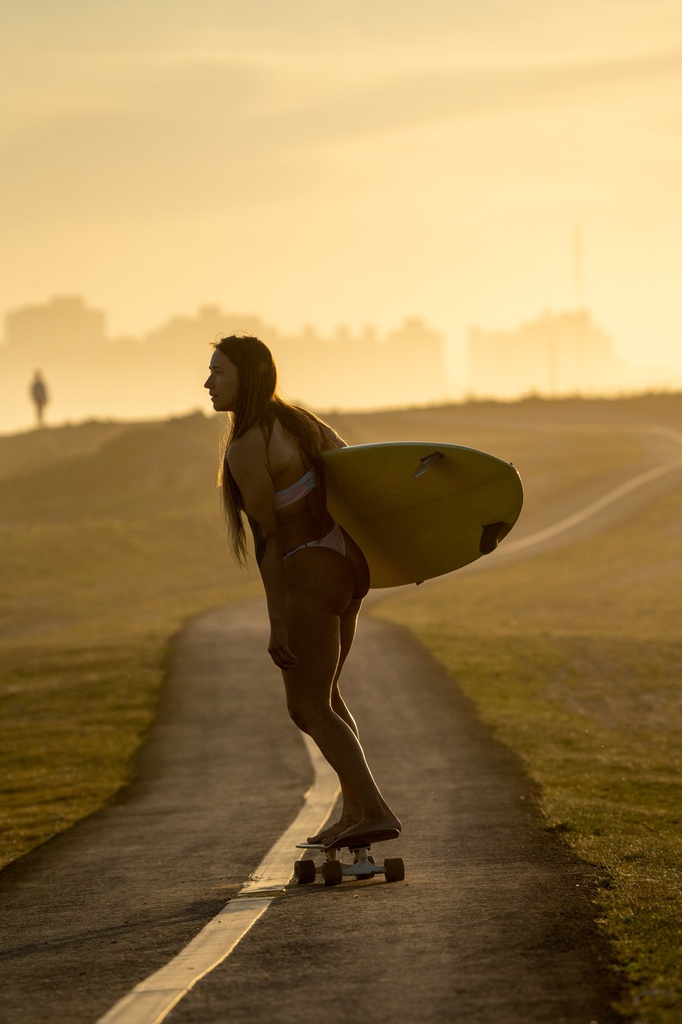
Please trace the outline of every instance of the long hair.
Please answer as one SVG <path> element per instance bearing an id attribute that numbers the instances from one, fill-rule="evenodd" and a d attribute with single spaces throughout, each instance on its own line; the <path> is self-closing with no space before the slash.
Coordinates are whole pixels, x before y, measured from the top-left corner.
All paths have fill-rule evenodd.
<path id="1" fill-rule="evenodd" d="M 286 403 L 277 395 L 277 372 L 271 352 L 261 340 L 252 336 L 229 335 L 213 345 L 234 364 L 238 373 L 238 395 L 236 407 L 231 416 L 231 422 L 222 443 L 222 455 L 218 481 L 222 494 L 223 509 L 233 555 L 242 564 L 246 564 L 247 554 L 246 536 L 242 514 L 244 507 L 240 491 L 229 469 L 227 454 L 230 444 L 257 424 L 262 428 L 267 443 L 271 436 L 275 420 L 279 420 L 282 427 L 299 445 L 304 462 L 308 467 L 317 469 L 320 482 L 318 491 L 321 508 L 325 507 L 323 480 L 320 470 L 320 453 L 326 446 L 324 436 L 324 423 L 307 410 Z"/>

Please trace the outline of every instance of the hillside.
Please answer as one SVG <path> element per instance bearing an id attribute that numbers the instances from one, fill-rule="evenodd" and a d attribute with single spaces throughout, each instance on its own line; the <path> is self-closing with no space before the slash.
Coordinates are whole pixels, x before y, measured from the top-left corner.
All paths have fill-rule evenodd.
<path id="1" fill-rule="evenodd" d="M 157 711 L 171 639 L 186 619 L 208 608 L 263 595 L 258 574 L 235 566 L 226 544 L 215 483 L 221 418 L 199 414 L 166 421 L 135 423 L 88 423 L 0 438 L 0 669 L 3 724 L 0 867 L 112 800 L 134 774 L 134 757 Z M 677 950 L 659 936 L 671 934 L 679 895 L 672 864 L 679 864 L 679 778 L 671 771 L 679 752 L 679 688 L 680 484 L 672 473 L 611 506 L 591 533 L 563 537 L 556 548 L 493 564 L 496 572 L 454 574 L 423 588 L 402 588 L 378 610 L 403 622 L 444 663 L 493 729 L 522 757 L 542 790 L 542 813 L 583 858 L 602 866 L 612 880 L 598 906 L 621 969 L 653 1006 L 680 988 Z M 656 395 L 618 400 L 492 402 L 327 416 L 349 443 L 426 439 L 478 447 L 515 463 L 524 482 L 526 504 L 512 538 L 522 538 L 669 459 L 678 458 L 682 395 Z M 663 1014 L 643 1021 L 673 1021 Z"/>

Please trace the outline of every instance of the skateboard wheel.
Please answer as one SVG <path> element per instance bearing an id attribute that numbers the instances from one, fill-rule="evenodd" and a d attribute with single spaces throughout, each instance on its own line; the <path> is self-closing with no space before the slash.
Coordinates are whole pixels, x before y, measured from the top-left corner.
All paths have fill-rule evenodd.
<path id="1" fill-rule="evenodd" d="M 334 860 L 329 860 L 323 864 L 322 869 L 323 881 L 326 886 L 331 886 L 340 884 L 343 879 L 343 868 L 341 862 Z"/>
<path id="2" fill-rule="evenodd" d="M 316 872 L 314 860 L 298 860 L 294 866 L 294 877 L 299 885 L 309 884 L 315 882 Z"/>
<path id="3" fill-rule="evenodd" d="M 404 863 L 402 858 L 389 858 L 384 861 L 385 877 L 387 882 L 392 882 L 404 880 L 405 876 L 405 872 Z"/>

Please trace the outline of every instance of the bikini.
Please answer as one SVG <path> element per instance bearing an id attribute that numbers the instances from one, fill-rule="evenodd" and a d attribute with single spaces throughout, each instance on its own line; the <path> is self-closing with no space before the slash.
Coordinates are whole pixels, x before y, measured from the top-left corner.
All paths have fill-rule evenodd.
<path id="1" fill-rule="evenodd" d="M 275 509 L 279 511 L 303 499 L 318 486 L 318 478 L 314 469 L 310 469 L 295 483 L 275 493 Z M 304 548 L 317 547 L 328 548 L 346 556 L 346 546 L 343 532 L 338 523 L 334 523 L 332 529 L 322 538 L 302 544 L 283 555 L 285 559 Z"/>

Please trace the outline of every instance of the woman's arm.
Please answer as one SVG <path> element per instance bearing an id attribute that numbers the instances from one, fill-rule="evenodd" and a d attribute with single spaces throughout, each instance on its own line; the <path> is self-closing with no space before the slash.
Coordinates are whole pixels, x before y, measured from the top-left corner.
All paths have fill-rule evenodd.
<path id="1" fill-rule="evenodd" d="M 286 620 L 286 596 L 283 555 L 280 542 L 275 511 L 273 482 L 267 467 L 267 455 L 264 437 L 259 430 L 251 430 L 232 444 L 227 455 L 229 469 L 241 493 L 246 513 L 253 532 L 256 558 L 264 585 L 271 631 L 268 649 L 273 660 L 278 667 L 285 670 L 294 667 L 297 659 L 288 646 L 288 634 Z"/>

